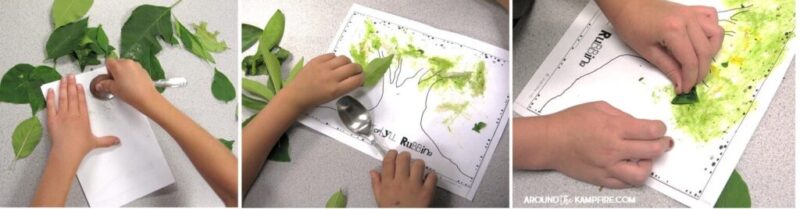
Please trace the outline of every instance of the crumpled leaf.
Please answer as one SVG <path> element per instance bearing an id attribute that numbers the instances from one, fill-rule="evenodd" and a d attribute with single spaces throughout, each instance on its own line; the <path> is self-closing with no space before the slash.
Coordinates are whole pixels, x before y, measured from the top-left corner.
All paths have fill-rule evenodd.
<path id="1" fill-rule="evenodd" d="M 675 96 L 671 103 L 675 105 L 680 105 L 697 103 L 699 101 L 699 97 L 697 95 L 696 91 L 696 87 L 693 87 L 688 93 L 680 94 Z"/>
<path id="2" fill-rule="evenodd" d="M 96 65 L 101 64 L 98 57 L 108 57 L 114 53 L 115 48 L 108 43 L 108 38 L 103 29 L 101 25 L 97 27 L 88 28 L 79 48 L 72 52 L 72 56 L 77 60 L 80 67 L 81 71 L 85 70 L 85 66 Z"/>
<path id="3" fill-rule="evenodd" d="M 391 65 L 394 55 L 390 55 L 382 58 L 376 58 L 369 62 L 363 71 L 365 77 L 364 82 L 364 87 L 372 87 L 376 85 L 381 79 Z"/>
<path id="4" fill-rule="evenodd" d="M 15 129 L 12 135 L 12 146 L 14 150 L 15 159 L 21 159 L 26 157 L 30 155 L 39 143 L 42 135 L 42 127 L 39 120 L 37 116 L 34 116 L 21 122 Z"/>
<path id="5" fill-rule="evenodd" d="M 82 40 L 87 30 L 88 18 L 83 18 L 85 19 L 70 23 L 58 28 L 50 35 L 46 44 L 46 51 L 47 59 L 56 59 L 65 55 L 66 55 L 79 48 Z"/>
<path id="6" fill-rule="evenodd" d="M 121 33 L 121 42 L 120 47 L 121 57 L 140 61 L 158 53 L 162 48 L 160 44 L 157 40 L 157 37 L 173 45 L 179 43 L 175 37 L 173 31 L 173 26 L 171 20 L 171 8 L 151 5 L 143 5 L 134 9 L 131 15 L 123 25 Z"/>
<path id="7" fill-rule="evenodd" d="M 215 68 L 214 78 L 211 86 L 212 94 L 219 100 L 226 102 L 233 101 L 231 100 L 235 99 L 236 91 L 231 82 L 225 75 L 216 69 Z"/>
<path id="8" fill-rule="evenodd" d="M 328 200 L 326 204 L 326 208 L 345 208 L 347 204 L 347 199 L 342 190 L 340 189 L 332 195 Z"/>
<path id="9" fill-rule="evenodd" d="M 226 42 L 220 40 L 216 40 L 219 33 L 218 30 L 212 33 L 208 31 L 207 26 L 207 22 L 200 22 L 200 25 L 194 25 L 193 28 L 195 31 L 195 35 L 200 43 L 206 51 L 213 52 L 221 52 L 228 49 Z"/>
<path id="10" fill-rule="evenodd" d="M 185 49 L 200 58 L 214 63 L 215 61 L 211 54 L 207 50 L 201 43 L 198 38 L 198 37 L 193 34 L 187 29 L 177 20 L 175 20 L 176 27 L 177 33 Z"/>
<path id="11" fill-rule="evenodd" d="M 241 24 L 241 33 L 242 53 L 251 47 L 256 43 L 257 43 L 263 31 L 259 28 L 252 25 L 246 24 Z"/>
<path id="12" fill-rule="evenodd" d="M 93 3 L 93 0 L 54 0 L 51 10 L 51 16 L 54 26 L 54 28 L 58 28 L 69 23 L 79 19 L 85 15 L 91 7 Z"/>

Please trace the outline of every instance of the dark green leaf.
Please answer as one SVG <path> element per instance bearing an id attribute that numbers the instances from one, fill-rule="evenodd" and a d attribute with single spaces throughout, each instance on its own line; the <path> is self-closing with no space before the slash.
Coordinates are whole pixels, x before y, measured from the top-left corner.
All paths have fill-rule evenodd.
<path id="1" fill-rule="evenodd" d="M 149 5 L 143 5 L 134 9 L 131 15 L 124 24 L 121 31 L 121 46 L 120 44 L 121 57 L 128 58 L 140 61 L 158 53 L 162 49 L 160 44 L 156 38 L 158 37 L 167 42 L 174 45 L 178 42 L 174 35 L 171 19 L 171 8 Z"/>
<path id="2" fill-rule="evenodd" d="M 695 103 L 699 101 L 699 99 L 696 93 L 696 87 L 693 87 L 688 93 L 682 94 L 677 95 L 672 101 L 671 103 L 675 105 L 691 104 Z"/>
<path id="3" fill-rule="evenodd" d="M 195 31 L 195 35 L 200 43 L 206 51 L 211 52 L 221 52 L 228 49 L 227 44 L 223 41 L 217 39 L 219 32 L 216 31 L 212 33 L 208 31 L 206 22 L 200 22 L 200 25 L 194 25 L 193 28 Z"/>
<path id="4" fill-rule="evenodd" d="M 289 153 L 289 139 L 287 133 L 285 133 L 281 135 L 280 139 L 270 152 L 269 157 L 268 155 L 268 160 L 283 162 L 290 162 L 291 160 Z"/>
<path id="5" fill-rule="evenodd" d="M 26 64 L 18 64 L 13 67 L 7 71 L 0 82 L 0 101 L 5 102 L 17 104 L 27 104 L 29 100 L 27 90 L 28 92 L 28 83 L 29 77 L 34 68 L 32 65 Z"/>
<path id="6" fill-rule="evenodd" d="M 304 65 L 304 58 L 301 58 L 295 65 L 291 71 L 289 76 L 287 80 L 287 84 L 294 80 L 294 79 L 297 75 L 302 69 Z"/>
<path id="7" fill-rule="evenodd" d="M 87 30 L 88 18 L 85 18 L 79 21 L 70 23 L 56 29 L 50 36 L 46 44 L 46 49 L 47 59 L 56 59 L 62 56 L 66 55 L 75 50 L 79 47 L 84 36 Z"/>
<path id="8" fill-rule="evenodd" d="M 187 29 L 177 20 L 175 20 L 176 27 L 177 33 L 185 49 L 200 58 L 214 63 L 215 61 L 211 54 L 203 47 L 197 37 L 193 34 Z"/>
<path id="9" fill-rule="evenodd" d="M 32 112 L 33 116 L 37 112 L 45 107 L 45 99 L 40 89 L 41 85 L 54 81 L 61 79 L 61 75 L 54 69 L 48 66 L 42 65 L 34 68 L 29 77 L 28 83 L 28 87 L 27 91 Z"/>
<path id="10" fill-rule="evenodd" d="M 242 106 L 249 109 L 256 111 L 259 111 L 264 108 L 265 105 L 266 107 L 266 102 L 255 99 L 243 94 L 242 95 Z"/>
<path id="11" fill-rule="evenodd" d="M 30 155 L 39 143 L 42 135 L 42 127 L 37 117 L 34 116 L 21 122 L 15 129 L 12 135 L 12 146 L 14 150 L 15 159 L 21 159 L 26 157 Z"/>
<path id="12" fill-rule="evenodd" d="M 252 115 L 249 117 L 244 121 L 243 122 L 241 125 L 242 129 L 243 128 L 249 124 L 249 123 L 252 119 L 256 117 L 257 113 L 253 115 Z"/>
<path id="13" fill-rule="evenodd" d="M 54 0 L 51 10 L 51 14 L 52 20 L 54 24 L 54 28 L 58 28 L 69 23 L 79 19 L 85 15 L 92 6 L 93 0 Z"/>
<path id="14" fill-rule="evenodd" d="M 270 52 L 273 47 L 278 46 L 282 38 L 284 32 L 285 22 L 285 18 L 281 10 L 277 10 L 270 19 L 267 24 L 260 38 L 257 53 L 266 54 Z"/>
<path id="15" fill-rule="evenodd" d="M 234 141 L 232 140 L 229 141 L 225 139 L 221 138 L 217 140 L 224 145 L 224 146 L 230 150 L 232 150 L 232 148 Z"/>
<path id="16" fill-rule="evenodd" d="M 291 52 L 285 49 L 280 47 L 276 47 L 276 52 L 275 50 L 274 54 L 281 64 L 287 59 L 291 56 Z"/>
<path id="17" fill-rule="evenodd" d="M 247 92 L 262 99 L 267 101 L 271 100 L 274 95 L 274 93 L 268 90 L 267 86 L 264 85 L 260 83 L 246 78 L 242 78 L 242 88 Z"/>
<path id="18" fill-rule="evenodd" d="M 345 208 L 347 204 L 347 199 L 341 189 L 340 189 L 332 195 L 329 199 L 326 204 L 326 208 Z"/>
<path id="19" fill-rule="evenodd" d="M 747 185 L 737 171 L 734 170 L 719 197 L 714 207 L 717 208 L 747 208 L 751 207 L 751 201 L 748 187 Z"/>
<path id="20" fill-rule="evenodd" d="M 481 130 L 486 127 L 486 123 L 482 122 L 477 122 L 479 123 L 475 123 L 472 129 L 474 131 L 478 133 L 480 133 Z"/>
<path id="21" fill-rule="evenodd" d="M 385 73 L 391 65 L 394 55 L 390 55 L 386 57 L 373 59 L 365 68 L 363 72 L 365 77 L 364 83 L 364 87 L 371 87 L 376 85 L 381 79 Z"/>
<path id="22" fill-rule="evenodd" d="M 236 94 L 235 89 L 233 85 L 229 79 L 222 73 L 215 69 L 214 78 L 211 87 L 212 93 L 214 97 L 221 101 L 228 102 L 234 99 Z"/>
<path id="23" fill-rule="evenodd" d="M 242 52 L 246 51 L 248 49 L 254 45 L 256 43 L 257 43 L 263 31 L 259 28 L 248 24 L 242 24 L 241 29 L 242 37 Z"/>
<path id="24" fill-rule="evenodd" d="M 165 79 L 165 73 L 159 61 L 155 55 L 155 54 L 150 53 L 146 53 L 147 57 L 142 57 L 139 61 L 140 65 L 147 71 L 153 81 L 162 80 L 160 79 Z M 157 88 L 158 92 L 163 92 L 165 88 Z"/>

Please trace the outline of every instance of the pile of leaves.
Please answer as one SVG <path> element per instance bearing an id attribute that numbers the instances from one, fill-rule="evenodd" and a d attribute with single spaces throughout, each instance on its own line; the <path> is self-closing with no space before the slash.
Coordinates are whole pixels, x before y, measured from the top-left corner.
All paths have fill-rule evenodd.
<path id="1" fill-rule="evenodd" d="M 156 56 L 162 49 L 159 39 L 173 46 L 181 43 L 185 49 L 203 60 L 214 63 L 211 53 L 221 52 L 227 49 L 227 43 L 216 39 L 218 32 L 210 33 L 204 21 L 193 27 L 194 33 L 188 30 L 171 14 L 171 10 L 179 1 L 169 7 L 143 5 L 136 7 L 121 29 L 120 57 L 136 60 L 147 70 L 152 80 L 165 79 L 164 70 Z M 93 0 L 54 0 L 51 12 L 54 29 L 46 42 L 45 53 L 46 60 L 52 60 L 54 67 L 58 58 L 69 57 L 83 71 L 89 66 L 101 65 L 100 58 L 117 58 L 115 47 L 111 46 L 102 24 L 89 28 L 89 17 L 84 17 L 93 4 Z M 63 78 L 53 67 L 44 65 L 36 66 L 23 63 L 16 65 L 7 71 L 0 82 L 0 102 L 30 105 L 32 116 L 19 124 L 12 135 L 12 145 L 16 159 L 22 159 L 30 155 L 38 144 L 42 134 L 42 125 L 35 113 L 45 108 L 45 100 L 40 90 L 41 85 Z M 215 68 L 211 90 L 214 97 L 225 102 L 231 101 L 236 97 L 235 89 L 229 79 Z M 158 89 L 161 93 L 165 89 Z"/>

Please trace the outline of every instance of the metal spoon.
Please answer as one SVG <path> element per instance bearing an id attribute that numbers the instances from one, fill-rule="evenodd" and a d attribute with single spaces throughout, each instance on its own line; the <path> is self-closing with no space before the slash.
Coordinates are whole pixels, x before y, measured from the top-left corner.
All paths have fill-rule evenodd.
<path id="1" fill-rule="evenodd" d="M 381 156 L 385 155 L 387 151 L 380 144 L 376 142 L 375 136 L 371 134 L 372 128 L 372 120 L 367 109 L 357 100 L 349 95 L 345 95 L 336 102 L 337 111 L 340 118 L 343 123 L 348 129 L 361 136 L 366 137 L 369 143 L 380 152 Z"/>
<path id="2" fill-rule="evenodd" d="M 113 99 L 115 96 L 111 92 L 105 91 L 101 91 L 96 89 L 97 83 L 101 82 L 101 81 L 113 79 L 113 77 L 109 74 L 101 74 L 94 78 L 90 83 L 90 93 L 96 98 L 100 100 L 104 100 L 105 101 Z M 182 87 L 186 86 L 188 83 L 187 79 L 180 77 L 175 78 L 163 79 L 155 81 L 154 84 L 155 87 L 163 88 L 167 88 Z"/>

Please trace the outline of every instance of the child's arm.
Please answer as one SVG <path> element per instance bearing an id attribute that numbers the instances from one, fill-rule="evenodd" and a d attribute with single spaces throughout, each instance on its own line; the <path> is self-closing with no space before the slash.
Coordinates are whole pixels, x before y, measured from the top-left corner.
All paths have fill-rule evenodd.
<path id="1" fill-rule="evenodd" d="M 242 181 L 243 191 L 246 195 L 255 180 L 269 153 L 280 137 L 297 119 L 306 110 L 330 101 L 343 95 L 362 85 L 364 79 L 360 65 L 351 62 L 349 58 L 328 53 L 317 57 L 309 61 L 302 70 L 298 73 L 297 77 L 275 96 L 264 109 L 259 112 L 242 131 L 242 139 L 243 177 Z"/>
<path id="2" fill-rule="evenodd" d="M 411 160 L 410 153 L 404 151 L 398 155 L 397 150 L 390 150 L 384 157 L 381 172 L 375 171 L 371 171 L 373 193 L 375 197 L 378 207 L 412 207 L 416 208 L 429 207 L 433 197 L 437 180 L 435 172 L 432 172 L 427 175 L 424 174 L 425 168 L 425 163 L 421 160 Z"/>
<path id="3" fill-rule="evenodd" d="M 63 206 L 68 192 L 81 161 L 88 152 L 97 147 L 108 147 L 119 143 L 119 139 L 113 136 L 97 137 L 91 133 L 85 96 L 84 87 L 76 83 L 74 75 L 70 74 L 62 79 L 59 88 L 59 97 L 56 101 L 53 89 L 49 89 L 47 95 L 47 126 L 52 142 L 51 151 L 44 171 L 32 202 L 32 206 Z"/>
<path id="4" fill-rule="evenodd" d="M 98 83 L 98 89 L 102 91 L 111 91 L 114 95 L 123 100 L 153 120 L 169 133 L 181 147 L 200 174 L 228 207 L 236 207 L 238 201 L 237 172 L 237 161 L 233 154 L 213 136 L 187 116 L 172 105 L 160 94 L 156 90 L 146 71 L 137 63 L 131 60 L 114 60 L 108 59 L 106 63 L 108 71 L 115 79 Z"/>
<path id="5" fill-rule="evenodd" d="M 661 70 L 675 85 L 676 93 L 686 93 L 698 83 L 702 82 L 708 73 L 713 58 L 720 49 L 724 35 L 724 31 L 718 23 L 717 11 L 713 7 L 697 6 L 687 6 L 663 0 L 639 0 L 635 1 L 619 0 L 596 0 L 597 4 L 612 24 L 624 42 L 642 56 Z"/>

